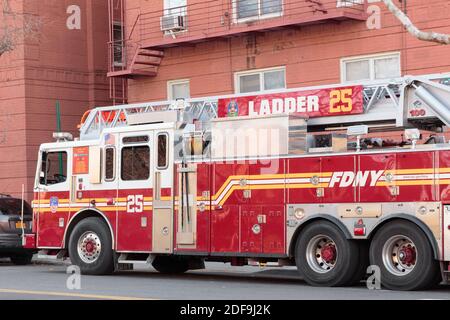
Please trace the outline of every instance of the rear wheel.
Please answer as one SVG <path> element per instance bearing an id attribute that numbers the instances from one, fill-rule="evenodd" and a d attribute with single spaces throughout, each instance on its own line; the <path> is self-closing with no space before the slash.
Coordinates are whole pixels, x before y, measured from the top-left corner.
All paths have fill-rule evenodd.
<path id="1" fill-rule="evenodd" d="M 182 258 L 177 257 L 165 256 L 159 256 L 154 259 L 152 266 L 159 272 L 165 274 L 178 274 L 183 273 L 189 270 L 189 264 L 187 260 Z"/>
<path id="2" fill-rule="evenodd" d="M 31 264 L 32 258 L 33 258 L 33 254 L 31 253 L 18 253 L 10 256 L 11 262 L 15 265 L 26 265 Z"/>
<path id="3" fill-rule="evenodd" d="M 295 258 L 297 267 L 299 271 L 307 283 L 316 286 L 343 286 L 351 284 L 355 281 L 355 275 L 359 270 L 359 248 L 357 243 L 351 240 L 347 240 L 340 229 L 329 221 L 322 221 L 307 226 L 302 231 L 297 241 Z"/>
<path id="4" fill-rule="evenodd" d="M 424 289 L 435 284 L 439 276 L 440 270 L 438 261 L 434 260 L 432 247 L 425 233 L 417 226 L 411 222 L 403 221 L 396 221 L 388 224 L 378 231 L 372 241 L 370 249 L 370 263 L 380 267 L 381 275 L 381 284 L 388 289 L 397 290 L 417 290 Z"/>
<path id="5" fill-rule="evenodd" d="M 84 274 L 96 275 L 111 274 L 114 270 L 114 263 L 111 234 L 108 227 L 102 219 L 95 217 L 91 217 L 83 220 L 76 225 L 69 239 L 69 255 L 72 263 L 80 267 L 81 272 Z"/>

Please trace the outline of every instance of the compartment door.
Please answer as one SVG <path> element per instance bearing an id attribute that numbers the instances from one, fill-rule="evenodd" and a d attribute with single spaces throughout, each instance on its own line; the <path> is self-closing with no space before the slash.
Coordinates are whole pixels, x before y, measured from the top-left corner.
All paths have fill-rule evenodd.
<path id="1" fill-rule="evenodd" d="M 256 253 L 260 254 L 263 250 L 263 225 L 264 221 L 258 220 L 263 217 L 262 212 L 262 206 L 251 206 L 245 205 L 241 207 L 240 218 L 240 249 L 241 253 Z"/>
<path id="2" fill-rule="evenodd" d="M 173 249 L 173 164 L 173 130 L 166 130 L 164 131 L 155 131 L 154 140 L 154 170 L 153 193 L 153 218 L 152 241 L 152 252 L 159 253 L 172 253 Z"/>

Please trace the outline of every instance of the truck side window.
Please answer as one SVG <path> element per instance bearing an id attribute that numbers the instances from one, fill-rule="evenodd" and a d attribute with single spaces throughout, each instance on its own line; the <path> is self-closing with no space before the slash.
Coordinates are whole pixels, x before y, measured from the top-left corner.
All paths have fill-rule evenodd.
<path id="1" fill-rule="evenodd" d="M 105 180 L 107 181 L 111 181 L 115 180 L 115 148 L 109 147 L 108 146 L 105 150 Z"/>
<path id="2" fill-rule="evenodd" d="M 40 184 L 48 186 L 65 182 L 67 178 L 67 152 L 44 152 L 42 155 L 42 164 L 40 178 Z"/>
<path id="3" fill-rule="evenodd" d="M 130 147 L 125 147 L 122 149 L 121 162 L 121 179 L 125 181 L 147 180 L 150 175 L 150 148 L 147 146 L 134 146 Z"/>
<path id="4" fill-rule="evenodd" d="M 167 160 L 168 156 L 168 137 L 167 133 L 163 133 L 158 135 L 158 140 L 157 138 L 158 146 L 158 159 L 157 168 L 161 170 L 166 169 L 168 166 Z"/>

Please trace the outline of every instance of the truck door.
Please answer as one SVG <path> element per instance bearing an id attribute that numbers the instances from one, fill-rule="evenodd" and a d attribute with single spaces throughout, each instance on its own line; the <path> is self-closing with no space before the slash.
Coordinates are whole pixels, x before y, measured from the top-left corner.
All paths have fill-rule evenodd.
<path id="1" fill-rule="evenodd" d="M 174 154 L 173 145 L 173 130 L 156 130 L 154 134 L 154 145 L 153 152 L 155 161 L 153 162 L 154 168 L 153 191 L 153 219 L 152 242 L 152 251 L 156 253 L 171 253 L 173 250 L 173 177 Z"/>
<path id="2" fill-rule="evenodd" d="M 152 252 L 152 198 L 153 194 L 152 189 L 154 182 L 154 164 L 155 160 L 154 153 L 154 131 L 147 131 L 119 134 L 119 155 L 118 204 L 118 216 L 117 247 L 118 251 L 145 252 Z"/>
<path id="3" fill-rule="evenodd" d="M 36 183 L 35 189 L 37 201 L 37 207 L 35 210 L 37 217 L 36 227 L 37 237 L 37 245 L 42 248 L 60 248 L 63 242 L 64 230 L 63 226 L 67 223 L 70 212 L 69 193 L 70 188 L 69 177 L 71 173 L 69 169 L 71 168 L 71 149 L 56 149 L 54 150 L 46 150 L 41 153 L 40 166 Z"/>

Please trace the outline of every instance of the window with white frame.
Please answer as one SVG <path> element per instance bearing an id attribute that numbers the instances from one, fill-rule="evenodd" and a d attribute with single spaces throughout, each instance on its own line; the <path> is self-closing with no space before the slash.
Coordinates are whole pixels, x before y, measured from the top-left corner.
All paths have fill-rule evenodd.
<path id="1" fill-rule="evenodd" d="M 185 15 L 186 13 L 187 0 L 164 0 L 164 14 L 167 15 Z"/>
<path id="2" fill-rule="evenodd" d="M 186 99 L 190 98 L 190 82 L 187 78 L 182 80 L 178 80 L 170 81 L 168 83 L 168 99 L 171 100 Z"/>
<path id="3" fill-rule="evenodd" d="M 240 21 L 249 19 L 262 18 L 266 18 L 278 16 L 282 15 L 282 10 L 283 0 L 234 0 L 235 15 L 237 20 Z"/>
<path id="4" fill-rule="evenodd" d="M 247 71 L 243 72 L 239 72 L 235 74 L 235 91 L 238 93 L 245 93 L 266 91 L 278 89 L 286 89 L 285 71 L 285 67 L 275 68 L 268 69 Z"/>
<path id="5" fill-rule="evenodd" d="M 400 53 L 388 53 L 390 54 L 385 54 L 348 58 L 341 59 L 341 78 L 342 82 L 350 82 L 362 80 L 374 80 L 401 77 L 401 68 Z"/>
<path id="6" fill-rule="evenodd" d="M 363 4 L 365 0 L 337 0 L 337 7 L 350 7 L 354 5 Z M 371 2 L 378 2 L 378 0 L 374 1 L 368 0 L 369 4 Z"/>

